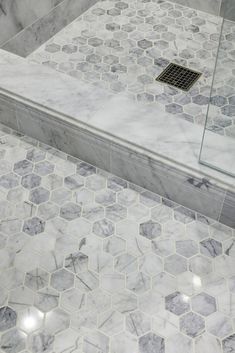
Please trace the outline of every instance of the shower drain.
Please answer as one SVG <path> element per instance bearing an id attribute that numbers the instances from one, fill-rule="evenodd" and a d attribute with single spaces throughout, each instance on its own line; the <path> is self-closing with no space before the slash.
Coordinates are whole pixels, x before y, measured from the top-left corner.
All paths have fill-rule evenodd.
<path id="1" fill-rule="evenodd" d="M 166 68 L 156 79 L 156 81 L 162 82 L 167 84 L 178 88 L 185 91 L 188 91 L 200 77 L 202 74 L 193 70 L 184 67 L 173 63 L 170 63 Z"/>

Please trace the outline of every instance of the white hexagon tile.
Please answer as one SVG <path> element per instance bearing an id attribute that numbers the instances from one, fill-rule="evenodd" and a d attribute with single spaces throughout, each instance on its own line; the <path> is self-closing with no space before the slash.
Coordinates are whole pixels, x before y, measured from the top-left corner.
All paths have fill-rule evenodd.
<path id="1" fill-rule="evenodd" d="M 157 104 L 176 119 L 181 118 L 194 123 L 204 124 L 209 99 L 221 26 L 221 18 L 164 0 L 103 0 L 98 2 L 86 12 L 44 44 L 28 57 L 30 61 L 36 62 L 70 75 L 75 78 L 89 82 L 117 93 L 125 91 L 134 99 L 141 102 Z M 235 113 L 234 109 L 235 93 L 233 86 L 234 74 L 234 34 L 235 26 L 233 22 L 225 21 L 219 54 L 221 59 L 219 63 L 218 72 L 212 93 L 211 108 L 208 123 L 209 129 L 220 134 L 234 135 L 234 123 Z M 187 92 L 165 85 L 155 81 L 156 77 L 165 69 L 169 61 L 199 71 L 202 75 L 198 82 Z"/>
<path id="2" fill-rule="evenodd" d="M 60 353 L 64 352 L 91 353 L 230 353 L 235 352 L 235 235 L 233 230 L 181 206 L 169 202 L 163 198 L 81 161 L 2 126 L 0 132 L 0 347 L 1 353 Z"/>

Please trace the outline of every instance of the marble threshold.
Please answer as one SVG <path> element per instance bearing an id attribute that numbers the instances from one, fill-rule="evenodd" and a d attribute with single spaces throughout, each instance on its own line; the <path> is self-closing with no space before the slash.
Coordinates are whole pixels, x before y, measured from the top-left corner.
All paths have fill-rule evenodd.
<path id="1" fill-rule="evenodd" d="M 235 179 L 198 163 L 198 159 L 202 135 L 202 127 L 194 125 L 184 120 L 180 121 L 173 118 L 154 106 L 134 102 L 124 93 L 116 95 L 95 86 L 82 82 L 43 66 L 29 63 L 24 59 L 13 54 L 0 50 L 0 122 L 41 141 L 75 156 L 159 194 L 229 226 L 235 227 Z M 215 137 L 217 148 L 208 151 L 211 157 L 219 159 L 223 169 L 223 163 L 234 163 L 232 159 L 235 151 L 235 142 L 228 139 L 224 144 L 224 137 L 209 133 L 213 147 Z M 224 159 L 224 154 L 229 147 L 231 159 Z"/>

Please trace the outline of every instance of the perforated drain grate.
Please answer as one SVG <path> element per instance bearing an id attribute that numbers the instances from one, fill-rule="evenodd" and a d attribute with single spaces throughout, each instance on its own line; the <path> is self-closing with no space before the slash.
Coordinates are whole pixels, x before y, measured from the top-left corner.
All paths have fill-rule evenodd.
<path id="1" fill-rule="evenodd" d="M 181 66 L 173 63 L 170 63 L 166 68 L 156 79 L 156 81 L 159 81 L 170 85 L 178 88 L 185 91 L 188 91 L 200 77 L 201 73 Z"/>

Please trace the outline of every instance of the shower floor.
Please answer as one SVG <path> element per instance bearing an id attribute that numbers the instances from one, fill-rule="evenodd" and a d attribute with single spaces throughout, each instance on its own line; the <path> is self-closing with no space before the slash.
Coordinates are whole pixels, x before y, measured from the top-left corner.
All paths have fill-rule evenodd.
<path id="1" fill-rule="evenodd" d="M 138 1 L 134 0 L 118 1 L 100 1 L 75 21 L 69 25 L 29 56 L 28 60 L 48 66 L 76 78 L 110 90 L 115 93 L 126 92 L 135 100 L 147 103 L 154 103 L 169 114 L 177 119 L 184 119 L 193 123 L 204 124 L 209 98 L 221 26 L 221 18 L 165 1 Z M 222 81 L 214 92 L 213 105 L 221 111 L 212 114 L 209 123 L 209 128 L 217 133 L 232 135 L 234 130 L 234 120 L 228 108 L 223 109 L 228 103 L 228 97 L 234 95 L 234 91 L 227 82 Z M 200 80 L 186 93 L 155 81 L 156 78 L 171 61 L 203 73 Z M 230 77 L 234 72 L 234 48 L 231 39 L 235 30 L 235 25 L 231 22 L 226 23 L 226 34 L 222 39 L 222 45 L 221 53 L 226 59 L 226 65 Z"/>
<path id="2" fill-rule="evenodd" d="M 25 136 L 21 136 L 10 129 L 0 127 L 0 331 L 0 351 L 6 353 L 28 352 L 33 353 L 51 352 L 106 353 L 233 353 L 235 345 L 235 234 L 233 230 L 181 206 L 76 159 Z"/>

